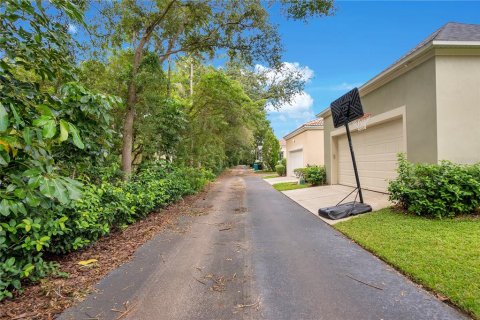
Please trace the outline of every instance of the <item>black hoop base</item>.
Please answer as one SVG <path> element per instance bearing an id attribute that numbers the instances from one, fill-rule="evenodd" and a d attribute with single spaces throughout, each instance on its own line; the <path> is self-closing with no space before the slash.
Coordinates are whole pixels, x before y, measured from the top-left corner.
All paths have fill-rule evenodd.
<path id="1" fill-rule="evenodd" d="M 335 206 L 323 208 L 320 208 L 318 212 L 320 216 L 333 220 L 336 220 L 364 213 L 371 212 L 372 208 L 370 205 L 353 201 Z"/>

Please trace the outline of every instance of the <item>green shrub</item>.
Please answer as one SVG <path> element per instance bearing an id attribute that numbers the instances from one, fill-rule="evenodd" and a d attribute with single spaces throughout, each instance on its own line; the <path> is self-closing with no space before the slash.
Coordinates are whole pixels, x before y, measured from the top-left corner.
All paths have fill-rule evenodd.
<path id="1" fill-rule="evenodd" d="M 294 173 L 297 178 L 301 179 L 303 178 L 304 180 L 305 176 L 304 178 L 304 173 L 306 168 L 296 168 L 295 170 L 294 168 Z"/>
<path id="2" fill-rule="evenodd" d="M 469 214 L 476 211 L 480 206 L 480 164 L 472 165 L 461 165 L 452 163 L 447 161 L 443 161 L 439 164 L 413 164 L 408 162 L 405 155 L 401 154 L 398 158 L 398 178 L 389 183 L 390 200 L 396 202 L 403 208 L 412 213 L 423 216 L 435 217 L 439 218 L 444 217 L 453 217 L 459 214 Z"/>
<path id="3" fill-rule="evenodd" d="M 298 168 L 294 170 L 294 172 L 297 178 L 301 179 L 303 178 L 306 183 L 313 185 L 322 185 L 326 184 L 326 171 L 324 167 L 325 166 L 321 166 L 313 165 L 314 166 L 307 165 L 307 167 L 303 168 Z"/>
<path id="4" fill-rule="evenodd" d="M 284 166 L 285 165 L 279 164 L 275 166 L 275 170 L 278 175 L 281 176 L 285 176 L 286 174 L 286 167 Z"/>
<path id="5" fill-rule="evenodd" d="M 304 171 L 303 174 L 304 174 L 305 182 L 314 185 L 322 185 L 326 184 L 326 171 L 324 167 L 322 166 L 307 166 Z"/>
<path id="6" fill-rule="evenodd" d="M 86 181 L 82 189 L 82 198 L 67 204 L 61 204 L 53 201 L 36 207 L 34 211 L 27 211 L 21 208 L 9 205 L 9 209 L 13 214 L 9 220 L 2 213 L 0 221 L 0 300 L 12 296 L 12 290 L 21 288 L 21 280 L 35 281 L 53 271 L 54 265 L 43 260 L 43 253 L 65 253 L 83 248 L 116 228 L 124 226 L 144 217 L 152 211 L 172 203 L 184 196 L 194 193 L 215 177 L 210 171 L 199 168 L 175 168 L 162 162 L 143 167 L 127 182 L 120 181 L 112 182 L 104 181 L 98 184 L 93 184 Z M 3 205 L 0 210 L 6 211 Z"/>

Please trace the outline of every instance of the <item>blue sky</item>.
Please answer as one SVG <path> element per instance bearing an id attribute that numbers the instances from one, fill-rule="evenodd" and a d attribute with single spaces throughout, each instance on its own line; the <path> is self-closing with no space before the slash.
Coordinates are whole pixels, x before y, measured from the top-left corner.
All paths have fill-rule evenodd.
<path id="1" fill-rule="evenodd" d="M 296 98 L 294 103 L 281 109 L 280 112 L 270 112 L 269 117 L 277 137 L 281 138 L 303 123 L 314 118 L 316 114 L 325 109 L 335 99 L 355 86 L 359 86 L 373 77 L 444 24 L 451 21 L 455 22 L 480 24 L 480 2 L 455 2 L 435 1 L 421 2 L 413 1 L 395 2 L 387 1 L 379 2 L 342 1 L 336 3 L 337 11 L 333 17 L 311 19 L 307 24 L 297 21 L 288 20 L 272 9 L 272 21 L 279 26 L 285 50 L 284 61 L 297 64 L 313 76 L 307 84 L 303 95 Z"/>

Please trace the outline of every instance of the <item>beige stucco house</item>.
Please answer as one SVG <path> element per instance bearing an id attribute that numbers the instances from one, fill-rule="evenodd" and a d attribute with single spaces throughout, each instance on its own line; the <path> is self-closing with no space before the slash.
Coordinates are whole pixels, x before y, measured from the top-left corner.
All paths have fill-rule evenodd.
<path id="1" fill-rule="evenodd" d="M 376 191 L 387 192 L 388 180 L 396 178 L 396 155 L 400 152 L 406 153 L 409 161 L 435 163 L 444 159 L 459 163 L 472 164 L 480 161 L 480 25 L 449 23 L 438 30 L 385 70 L 359 88 L 361 99 L 365 113 L 372 113 L 371 119 L 366 130 L 352 133 L 352 138 L 362 187 Z M 316 116 L 324 119 L 324 144 L 317 145 L 325 150 L 325 164 L 329 183 L 333 184 L 354 185 L 354 176 L 344 128 L 334 129 L 329 108 Z"/>
<path id="2" fill-rule="evenodd" d="M 285 136 L 284 138 L 286 142 L 287 168 L 287 176 L 294 176 L 294 169 L 304 167 L 308 165 L 324 165 L 324 150 L 323 146 L 324 140 L 323 119 L 315 119 L 304 124 Z"/>

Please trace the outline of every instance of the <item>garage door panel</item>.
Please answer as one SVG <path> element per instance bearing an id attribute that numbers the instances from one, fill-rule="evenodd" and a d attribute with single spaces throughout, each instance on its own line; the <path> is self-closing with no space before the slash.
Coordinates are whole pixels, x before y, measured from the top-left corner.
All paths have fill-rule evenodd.
<path id="1" fill-rule="evenodd" d="M 376 181 L 379 180 L 392 179 L 396 178 L 395 167 L 394 169 L 390 171 L 368 170 L 362 170 L 362 176 L 360 176 L 362 184 L 368 185 L 364 183 L 366 183 L 368 179 L 372 179 Z M 353 170 L 348 171 L 350 172 L 346 172 L 342 175 L 350 181 L 353 186 L 355 183 L 355 179 Z"/>
<path id="2" fill-rule="evenodd" d="M 375 126 L 369 127 L 365 131 L 355 132 L 352 133 L 352 141 L 354 148 L 361 183 L 363 188 L 383 192 L 387 192 L 388 181 L 396 178 L 397 160 L 397 154 L 403 151 L 403 131 L 402 118 Z M 346 135 L 338 137 L 338 179 L 340 184 L 355 186 L 356 185 L 352 162 Z"/>
<path id="3" fill-rule="evenodd" d="M 396 158 L 396 156 L 398 152 L 384 152 L 386 153 L 381 153 L 366 155 L 362 155 L 358 156 L 355 152 L 356 160 L 359 162 L 368 164 L 369 163 L 376 163 L 380 161 L 384 162 L 393 161 L 392 158 Z M 351 157 L 348 157 L 343 161 L 348 162 L 352 165 Z M 347 152 L 349 152 L 348 149 Z"/>
<path id="4" fill-rule="evenodd" d="M 303 167 L 303 148 L 299 150 L 291 151 L 289 152 L 287 160 L 288 176 L 294 176 L 294 171 L 295 169 Z"/>

